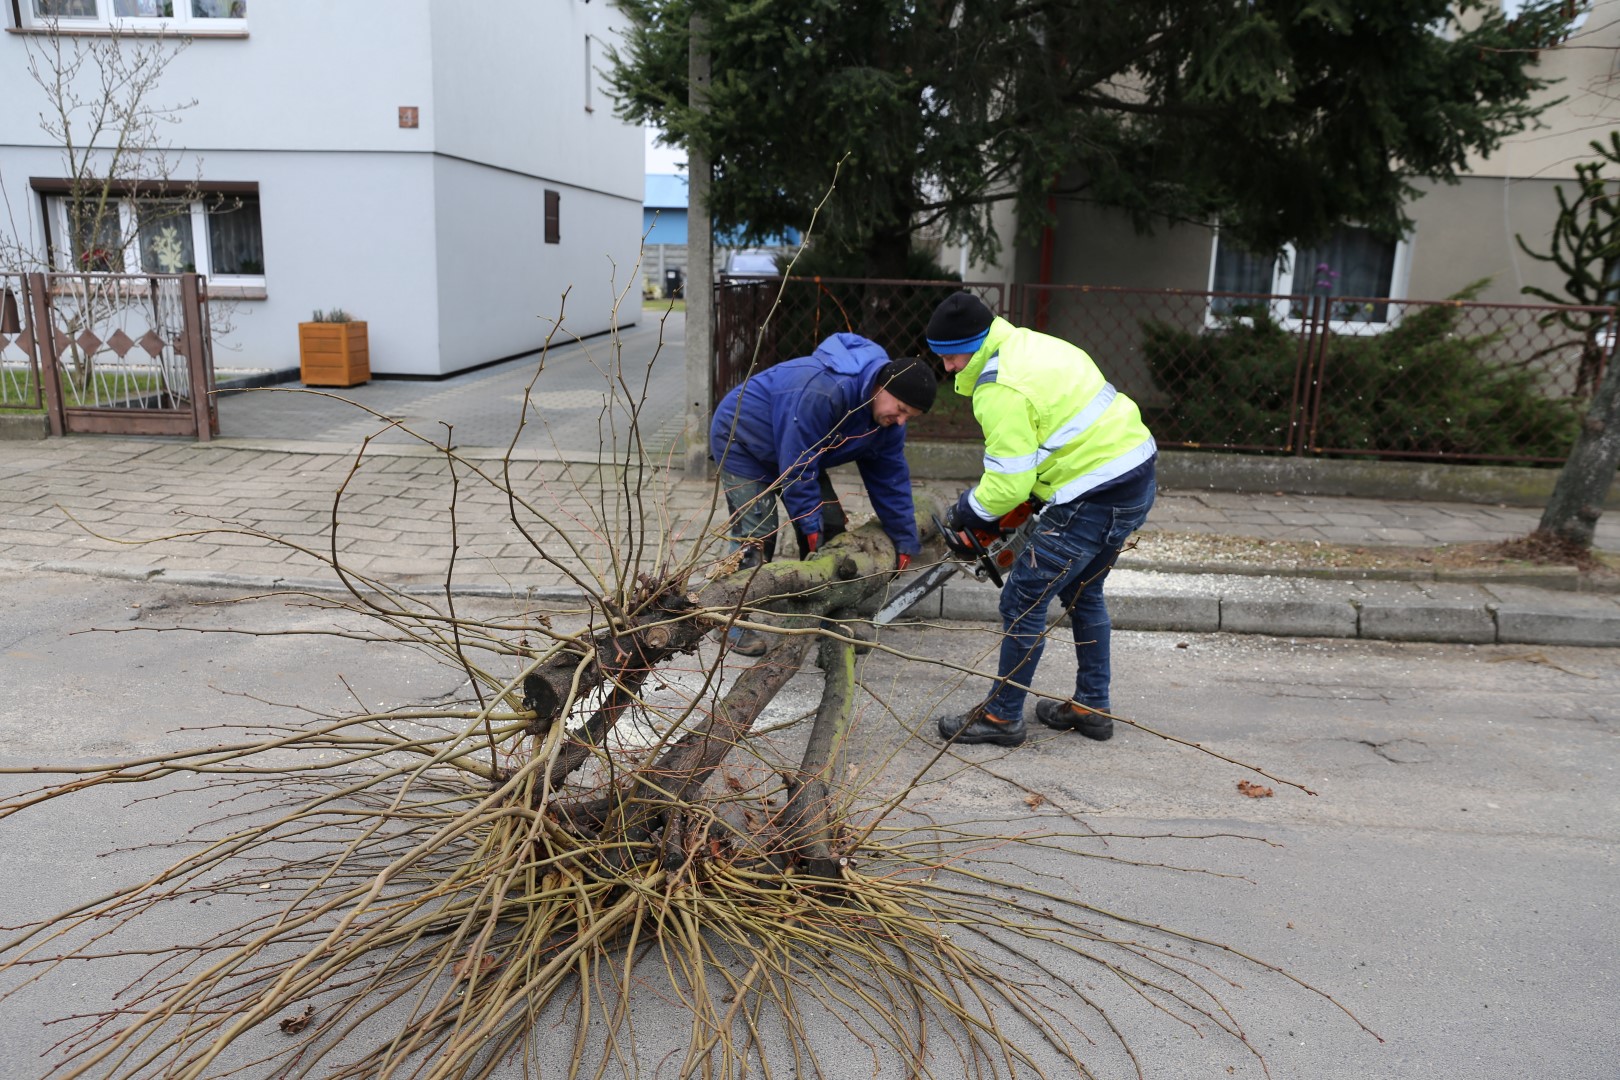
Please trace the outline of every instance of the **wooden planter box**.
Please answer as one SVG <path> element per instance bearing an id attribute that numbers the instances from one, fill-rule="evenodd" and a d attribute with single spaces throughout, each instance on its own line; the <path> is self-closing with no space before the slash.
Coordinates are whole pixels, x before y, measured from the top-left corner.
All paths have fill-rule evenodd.
<path id="1" fill-rule="evenodd" d="M 367 323 L 362 320 L 343 323 L 327 323 L 305 322 L 299 324 L 300 376 L 304 385 L 317 386 L 348 387 L 367 382 L 370 377 Z"/>

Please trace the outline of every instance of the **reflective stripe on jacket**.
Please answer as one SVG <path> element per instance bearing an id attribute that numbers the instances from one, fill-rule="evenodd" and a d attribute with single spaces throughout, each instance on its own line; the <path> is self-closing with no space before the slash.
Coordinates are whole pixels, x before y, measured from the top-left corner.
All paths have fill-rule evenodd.
<path id="1" fill-rule="evenodd" d="M 987 519 L 997 519 L 1033 495 L 1050 503 L 1066 503 L 1106 484 L 1148 461 L 1156 454 L 1156 445 L 1133 400 L 1110 385 L 1087 353 L 1058 338 L 1017 327 L 998 317 L 964 370 L 955 375 L 955 392 L 971 398 L 974 415 L 985 435 L 984 474 L 968 498 L 975 511 Z"/>

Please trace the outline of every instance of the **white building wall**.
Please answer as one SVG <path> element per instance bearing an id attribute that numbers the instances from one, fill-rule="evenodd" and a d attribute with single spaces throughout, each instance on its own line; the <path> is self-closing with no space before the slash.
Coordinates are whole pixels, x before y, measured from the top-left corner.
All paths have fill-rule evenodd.
<path id="1" fill-rule="evenodd" d="M 585 111 L 585 34 L 605 40 L 624 17 L 605 0 L 493 0 L 474 19 L 454 0 L 346 0 L 338 4 L 253 3 L 246 38 L 197 37 L 167 70 L 153 100 L 167 104 L 197 99 L 167 134 L 177 148 L 178 178 L 258 182 L 265 251 L 265 289 L 233 303 L 233 332 L 215 344 L 221 367 L 296 367 L 296 325 L 317 308 L 340 306 L 368 322 L 374 374 L 444 374 L 539 347 L 564 289 L 570 288 L 567 330 L 582 336 L 606 331 L 614 321 L 610 261 L 618 262 L 620 287 L 634 280 L 644 176 L 642 130 L 616 120 L 597 74 L 591 112 Z M 64 159 L 37 128 L 44 95 L 26 74 L 25 43 L 44 39 L 14 32 L 0 40 L 0 189 L 17 231 L 42 248 L 37 197 L 28 189 L 29 176 L 65 176 Z M 561 244 L 543 244 L 543 192 L 561 193 Z M 399 110 L 418 109 L 418 128 L 400 128 Z M 634 323 L 640 304 L 631 302 L 620 315 L 620 325 Z"/>
<path id="2" fill-rule="evenodd" d="M 247 37 L 195 36 L 165 72 L 151 100 L 161 105 L 196 100 L 164 134 L 176 146 L 202 151 L 227 149 L 422 152 L 433 149 L 432 56 L 428 0 L 344 0 L 331 4 L 268 2 L 250 4 Z M 37 114 L 46 101 L 26 71 L 25 48 L 44 46 L 43 36 L 24 33 L 0 36 L 0 93 L 9 106 L 0 110 L 0 143 L 30 145 L 42 142 Z M 414 130 L 398 128 L 398 106 L 421 107 L 422 125 Z M 154 40 L 129 33 L 125 39 L 132 47 Z"/>
<path id="3" fill-rule="evenodd" d="M 606 67 L 605 49 L 625 24 L 625 18 L 609 0 L 495 0 L 479 5 L 479 18 L 468 18 L 464 6 L 445 0 L 432 5 L 436 150 L 450 156 L 499 166 L 519 173 L 618 196 L 635 204 L 638 218 L 644 191 L 644 136 L 641 128 L 616 120 L 603 75 L 591 73 L 590 111 L 586 107 L 586 35 L 590 35 L 593 67 Z"/>
<path id="4" fill-rule="evenodd" d="M 236 339 L 216 348 L 217 365 L 228 355 L 241 355 L 244 366 L 297 367 L 297 323 L 309 319 L 313 310 L 340 307 L 367 323 L 372 372 L 429 375 L 446 370 L 436 348 L 439 314 L 435 298 L 435 238 L 430 218 L 433 196 L 433 159 L 427 155 L 310 152 L 294 154 L 271 153 L 212 156 L 218 166 L 232 165 L 238 157 L 259 182 L 266 265 L 267 297 L 263 302 L 239 301 Z M 262 358 L 276 358 L 272 365 L 254 362 Z M 240 344 L 240 354 L 225 351 Z"/>
<path id="5" fill-rule="evenodd" d="M 564 321 L 552 343 L 559 344 L 608 329 L 617 293 L 629 290 L 619 315 L 619 326 L 634 324 L 640 312 L 639 280 L 634 270 L 639 244 L 640 204 L 631 205 L 628 214 L 621 198 L 440 156 L 434 168 L 438 307 L 441 317 L 438 350 L 448 371 L 541 348 L 560 314 Z M 543 193 L 547 188 L 560 192 L 560 223 L 558 244 L 544 243 Z"/>

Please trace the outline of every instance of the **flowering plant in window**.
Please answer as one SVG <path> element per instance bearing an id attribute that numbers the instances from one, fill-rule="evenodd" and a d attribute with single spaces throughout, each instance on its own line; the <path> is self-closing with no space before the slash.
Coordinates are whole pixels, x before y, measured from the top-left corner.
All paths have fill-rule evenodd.
<path id="1" fill-rule="evenodd" d="M 186 264 L 184 249 L 179 237 L 178 231 L 173 225 L 164 227 L 158 236 L 149 243 L 149 249 L 156 263 L 163 273 L 181 273 Z"/>

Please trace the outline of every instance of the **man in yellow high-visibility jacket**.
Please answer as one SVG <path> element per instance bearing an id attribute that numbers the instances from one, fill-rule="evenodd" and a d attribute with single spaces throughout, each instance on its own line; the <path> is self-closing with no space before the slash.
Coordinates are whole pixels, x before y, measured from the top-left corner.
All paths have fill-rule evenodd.
<path id="1" fill-rule="evenodd" d="M 1035 717 L 1046 726 L 1104 741 L 1112 736 L 1109 619 L 1103 597 L 1103 581 L 1127 537 L 1143 523 L 1154 500 L 1156 445 L 1134 402 L 1110 385 L 1087 353 L 1060 339 L 1011 325 L 969 292 L 958 292 L 939 304 L 927 326 L 928 344 L 954 376 L 956 393 L 971 397 L 974 415 L 985 435 L 984 472 L 977 485 L 964 492 L 950 515 L 952 528 L 996 531 L 1000 518 L 1029 499 L 1043 506 L 1031 539 L 1007 575 L 999 606 L 1004 628 L 997 679 L 985 701 L 964 713 L 939 719 L 941 737 L 956 742 L 1018 746 L 1026 739 L 1023 706 L 1045 643 L 1048 607 L 1055 597 L 1070 614 L 1078 668 L 1072 701 L 1039 700 Z"/>

